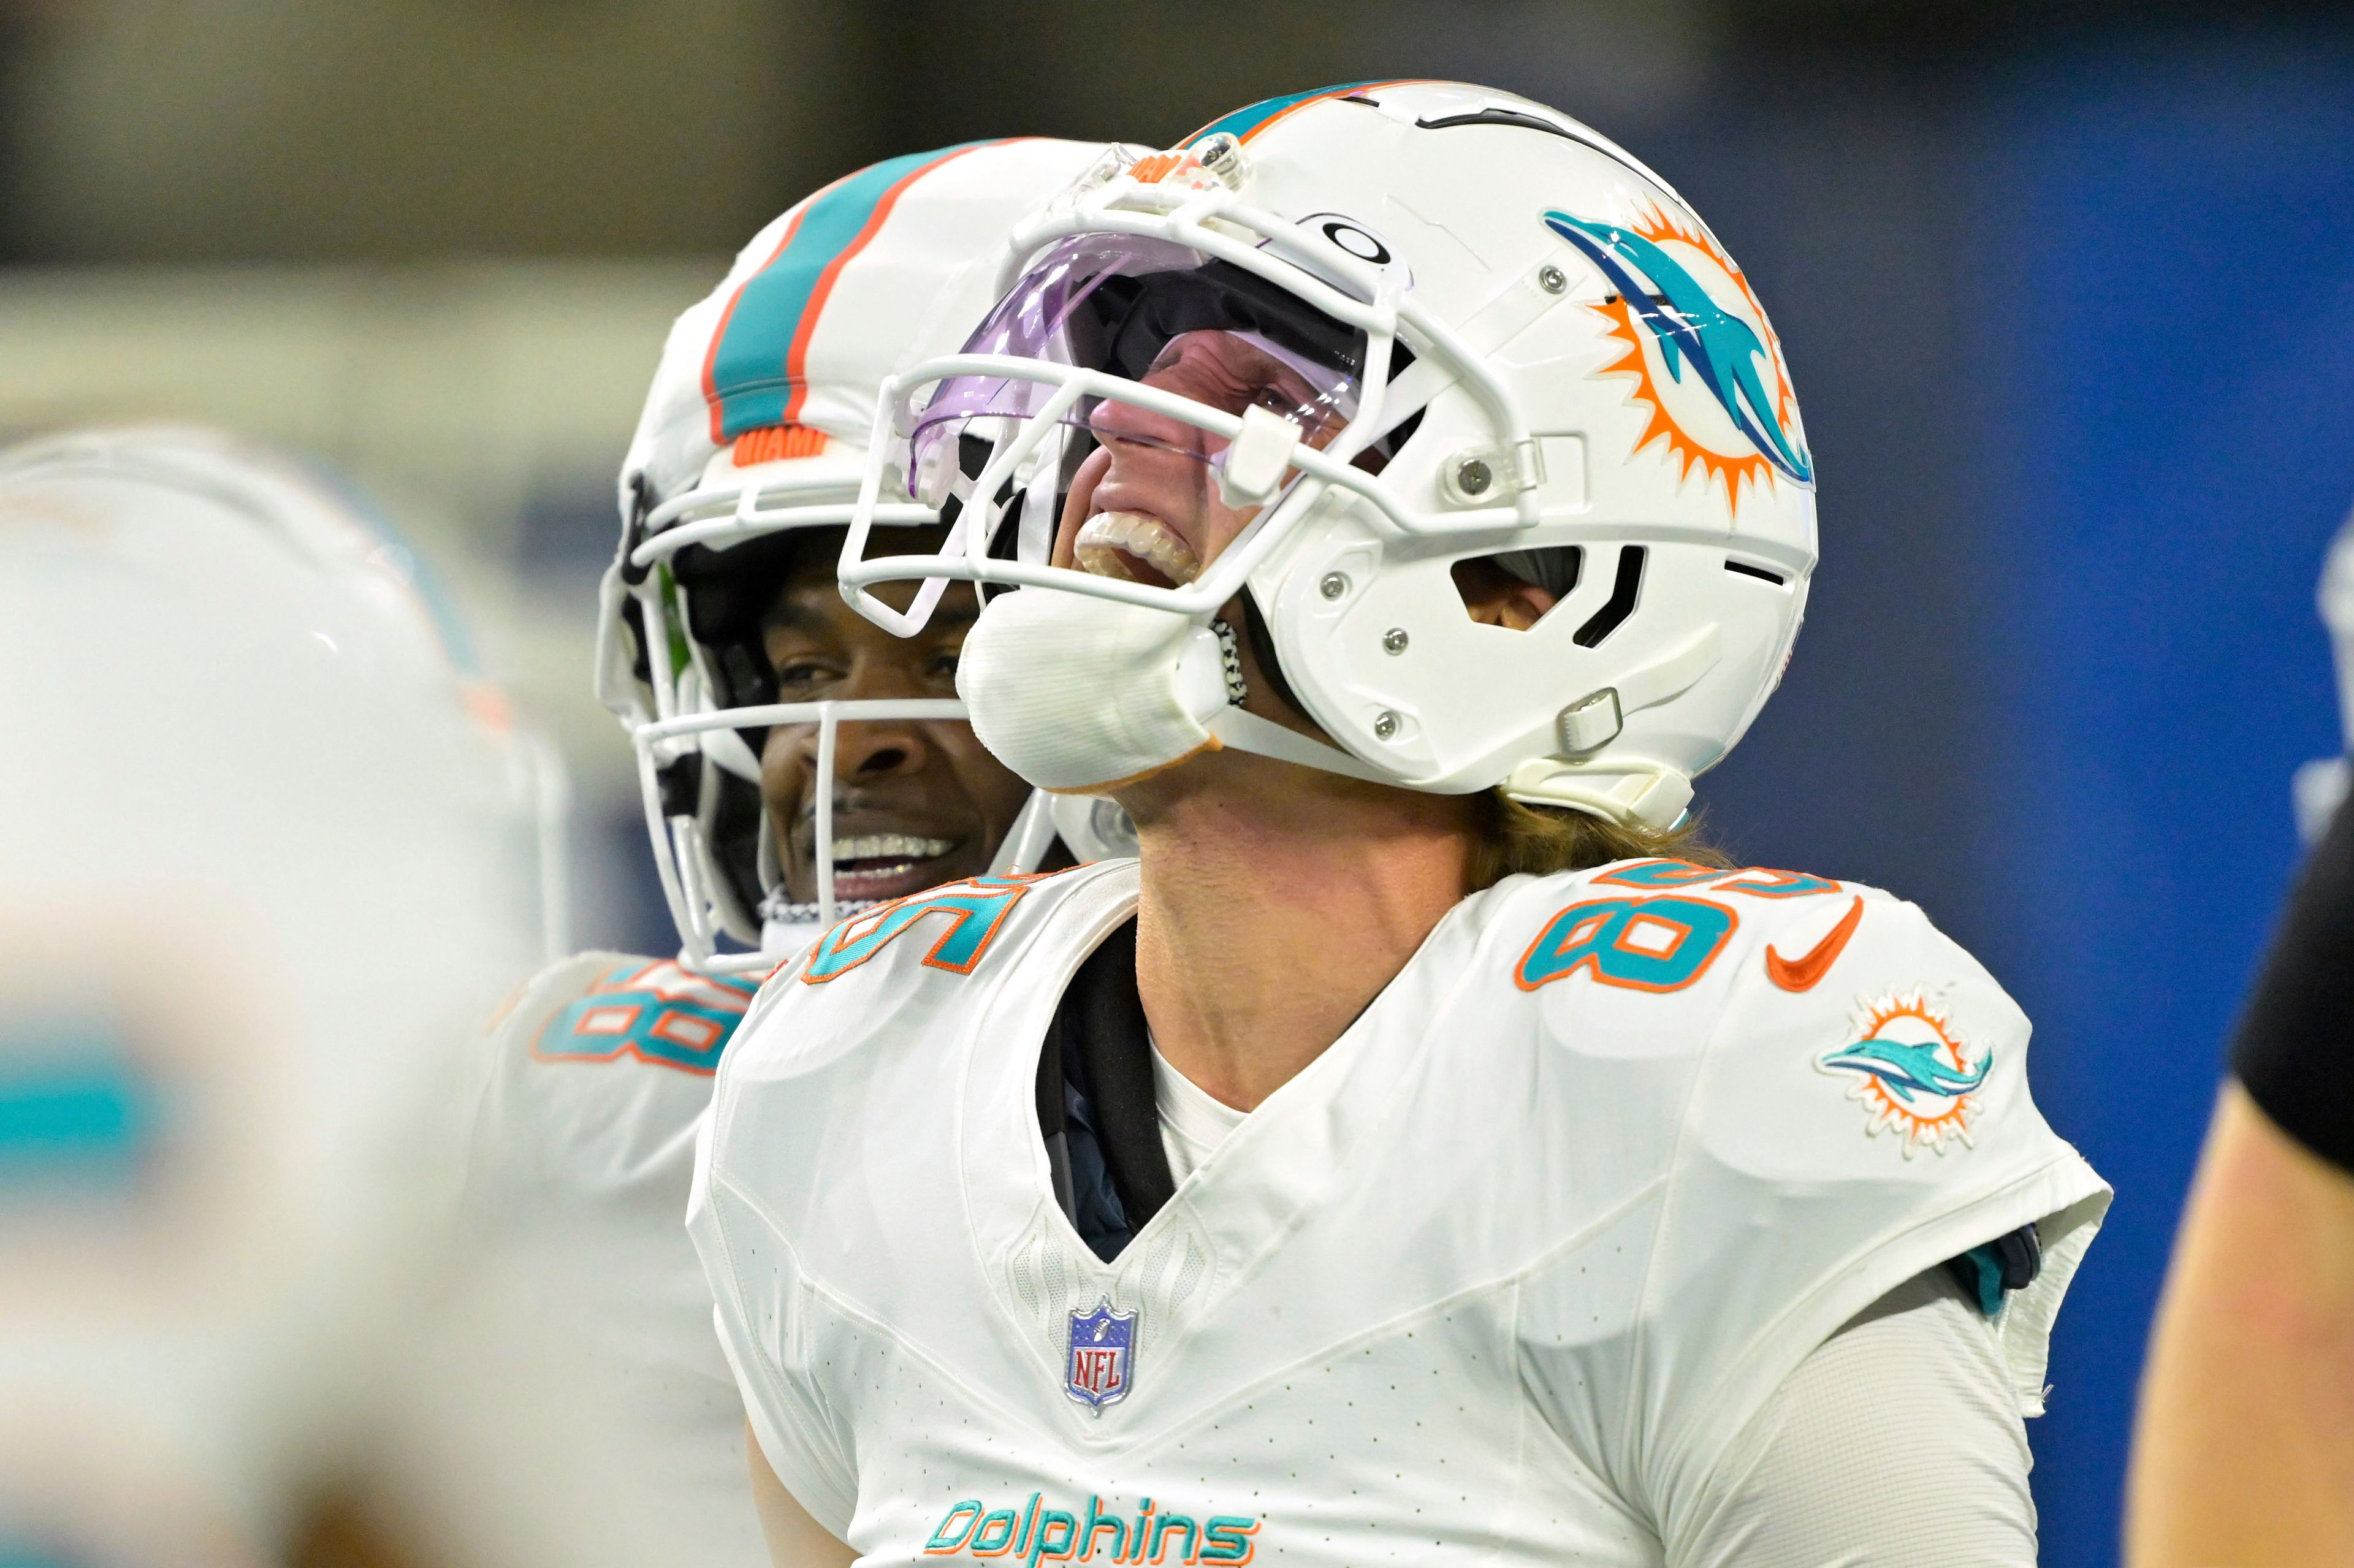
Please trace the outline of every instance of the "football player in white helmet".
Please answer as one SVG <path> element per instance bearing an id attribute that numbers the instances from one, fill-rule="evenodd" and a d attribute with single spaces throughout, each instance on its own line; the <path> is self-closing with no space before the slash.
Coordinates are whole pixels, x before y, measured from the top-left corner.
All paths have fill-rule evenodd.
<path id="1" fill-rule="evenodd" d="M 1685 822 L 1694 779 L 1736 742 L 1780 674 L 1816 557 L 1812 463 L 1779 346 L 1746 279 L 1675 191 L 1610 141 L 1540 103 L 1469 85 L 1365 83 L 1259 103 L 1078 191 L 1021 231 L 1003 300 L 961 354 L 909 367 L 886 390 L 841 580 L 877 622 L 917 635 L 942 583 L 1001 584 L 966 641 L 958 683 L 982 740 L 1032 783 L 1126 806 L 1141 860 L 966 882 L 847 919 L 770 983 L 721 1070 L 690 1217 L 769 1478 L 758 1481 L 782 1560 L 1248 1563 L 1436 1559 L 1619 1564 L 2031 1563 L 2035 1551 L 2022 1415 L 2041 1409 L 2047 1330 L 2108 1193 L 2029 1097 L 2025 1018 L 1912 904 L 1821 876 L 1723 864 Z M 932 556 L 870 556 L 868 526 L 974 470 L 952 541 Z M 923 581 L 913 605 L 873 596 L 891 579 Z"/>
<path id="2" fill-rule="evenodd" d="M 977 606 L 965 588 L 912 641 L 874 627 L 842 600 L 834 575 L 881 381 L 900 365 L 956 348 L 991 305 L 1011 229 L 1105 156 L 1102 144 L 1022 138 L 899 157 L 845 176 L 801 202 L 757 235 L 714 292 L 682 316 L 670 336 L 621 477 L 624 539 L 603 597 L 598 681 L 636 748 L 654 852 L 683 946 L 674 959 L 589 951 L 538 976 L 494 1029 L 469 1184 L 487 1321 L 513 1321 L 510 1398 L 483 1401 L 482 1420 L 531 1427 L 537 1460 L 482 1472 L 483 1510 L 509 1515 L 508 1537 L 569 1563 L 690 1561 L 716 1567 L 765 1561 L 747 1482 L 744 1416 L 713 1331 L 710 1298 L 683 1226 L 695 1134 L 717 1063 L 765 973 L 814 940 L 825 918 L 993 868 L 1034 866 L 1055 838 L 1047 802 L 975 740 L 953 686 L 958 651 Z M 1119 824 L 1082 800 L 1059 812 L 1075 853 L 1094 859 Z M 908 503 L 897 514 L 930 524 L 938 511 Z"/>
<path id="3" fill-rule="evenodd" d="M 55 435 L 0 452 L 0 659 L 10 672 L 0 765 L 0 1557 L 92 1563 L 279 1562 L 376 1467 L 385 1382 L 412 1326 L 415 1266 L 451 1195 L 460 1139 L 443 1135 L 463 1027 L 541 959 L 546 761 L 472 665 L 458 628 L 400 544 L 315 473 L 210 431 L 152 428 Z"/>

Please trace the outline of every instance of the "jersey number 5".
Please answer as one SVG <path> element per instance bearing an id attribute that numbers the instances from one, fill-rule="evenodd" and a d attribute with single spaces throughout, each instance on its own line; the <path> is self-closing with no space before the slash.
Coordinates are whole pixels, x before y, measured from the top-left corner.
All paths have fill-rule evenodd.
<path id="1" fill-rule="evenodd" d="M 820 939 L 801 978 L 806 984 L 824 983 L 863 964 L 927 916 L 945 916 L 947 923 L 922 960 L 927 966 L 962 974 L 971 972 L 1013 907 L 1038 877 L 982 875 L 950 884 L 857 915 L 839 924 Z"/>

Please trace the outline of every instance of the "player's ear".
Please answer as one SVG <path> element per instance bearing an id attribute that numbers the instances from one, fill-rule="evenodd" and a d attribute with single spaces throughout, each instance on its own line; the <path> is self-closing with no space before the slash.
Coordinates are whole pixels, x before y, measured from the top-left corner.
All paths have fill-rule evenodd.
<path id="1" fill-rule="evenodd" d="M 1450 572 L 1470 618 L 1477 622 L 1522 631 L 1530 629 L 1558 601 L 1553 594 L 1539 585 L 1530 583 L 1498 566 L 1492 559 L 1483 557 L 1457 561 Z"/>

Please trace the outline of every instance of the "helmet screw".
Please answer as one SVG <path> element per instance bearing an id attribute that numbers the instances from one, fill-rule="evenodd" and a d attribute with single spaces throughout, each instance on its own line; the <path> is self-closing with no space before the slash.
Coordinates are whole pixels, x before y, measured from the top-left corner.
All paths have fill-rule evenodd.
<path id="1" fill-rule="evenodd" d="M 1231 132 L 1219 132 L 1202 141 L 1193 150 L 1194 156 L 1205 169 L 1231 190 L 1239 190 L 1246 181 L 1247 171 L 1240 141 Z"/>
<path id="2" fill-rule="evenodd" d="M 1401 722 L 1398 715 L 1394 711 L 1384 710 L 1375 718 L 1373 725 L 1373 732 L 1378 739 L 1387 740 L 1394 736 L 1399 730 Z"/>
<path id="3" fill-rule="evenodd" d="M 1339 599 L 1348 591 L 1349 580 L 1341 572 L 1327 572 L 1321 578 L 1319 587 L 1322 597 L 1329 600 Z"/>
<path id="4" fill-rule="evenodd" d="M 1567 286 L 1567 277 L 1559 266 L 1548 262 L 1541 268 L 1537 275 L 1538 283 L 1544 291 L 1557 295 L 1563 293 Z"/>
<path id="5" fill-rule="evenodd" d="M 1490 486 L 1493 477 L 1491 467 L 1483 458 L 1470 458 L 1463 461 L 1457 469 L 1456 477 L 1458 488 L 1467 496 L 1477 496 L 1484 493 Z"/>
<path id="6" fill-rule="evenodd" d="M 1382 645 L 1385 652 L 1394 655 L 1404 652 L 1409 645 L 1408 634 L 1404 628 L 1393 628 L 1385 632 L 1382 640 Z"/>

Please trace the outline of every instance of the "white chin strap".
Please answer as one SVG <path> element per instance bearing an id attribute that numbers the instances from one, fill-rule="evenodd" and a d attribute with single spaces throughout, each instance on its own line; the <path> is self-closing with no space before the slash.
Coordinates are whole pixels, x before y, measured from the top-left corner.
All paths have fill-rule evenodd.
<path id="1" fill-rule="evenodd" d="M 1203 750 L 1225 747 L 1344 776 L 1404 788 L 1397 779 L 1349 754 L 1241 708 L 1243 684 L 1230 629 L 1202 627 L 1177 614 L 1076 593 L 1032 588 L 992 598 L 963 644 L 957 683 L 975 732 L 988 749 L 1028 782 L 1045 791 L 1094 795 L 1153 774 Z M 1693 685 L 1719 659 L 1718 630 L 1712 624 L 1683 646 L 1562 716 L 1564 756 L 1532 758 L 1515 768 L 1500 786 L 1511 799 L 1664 830 L 1681 820 L 1694 792 L 1688 776 L 1673 768 L 1605 751 L 1628 713 L 1665 700 Z M 1596 715 L 1607 715 L 1591 734 L 1570 732 Z"/>
<path id="2" fill-rule="evenodd" d="M 1374 783 L 1396 781 L 1351 755 L 1235 706 L 1243 687 L 1230 637 L 1176 614 L 1076 593 L 1040 589 L 1001 594 L 992 599 L 963 643 L 957 686 L 982 744 L 1023 779 L 1044 790 L 1090 795 L 1148 776 L 1203 750 L 1226 747 Z"/>

